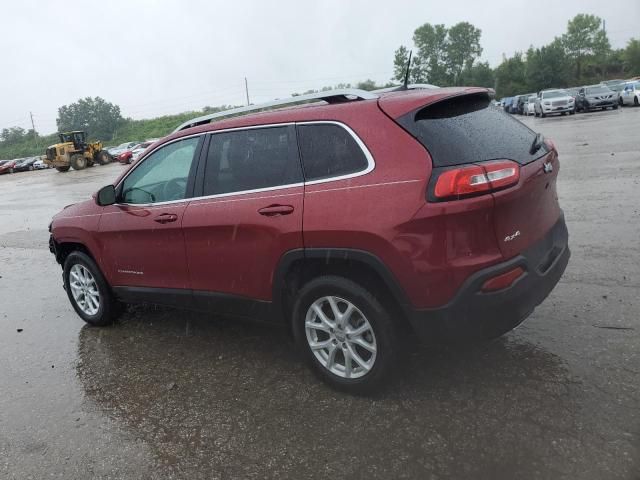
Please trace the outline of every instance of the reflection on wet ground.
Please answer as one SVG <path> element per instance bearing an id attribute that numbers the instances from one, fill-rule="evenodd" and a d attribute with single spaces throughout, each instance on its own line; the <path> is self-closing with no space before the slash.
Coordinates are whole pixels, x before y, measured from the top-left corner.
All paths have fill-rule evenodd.
<path id="1" fill-rule="evenodd" d="M 541 450 L 552 456 L 558 440 L 569 441 L 580 432 L 576 428 L 580 382 L 570 376 L 561 359 L 541 348 L 513 336 L 479 346 L 415 351 L 406 357 L 391 388 L 373 399 L 347 396 L 325 388 L 300 362 L 285 331 L 253 324 L 239 324 L 232 320 L 212 320 L 207 316 L 151 306 L 131 308 L 125 321 L 111 329 L 81 328 L 78 346 L 78 376 L 87 395 L 102 411 L 125 423 L 150 445 L 162 463 L 184 474 L 197 471 L 204 458 L 223 476 L 242 478 L 252 474 L 306 476 L 313 472 L 356 476 L 370 470 L 373 478 L 384 478 L 390 470 L 410 479 L 425 471 L 490 475 L 526 473 L 539 466 Z M 451 470 L 451 457 L 470 457 Z M 384 466 L 377 474 L 376 465 Z"/>

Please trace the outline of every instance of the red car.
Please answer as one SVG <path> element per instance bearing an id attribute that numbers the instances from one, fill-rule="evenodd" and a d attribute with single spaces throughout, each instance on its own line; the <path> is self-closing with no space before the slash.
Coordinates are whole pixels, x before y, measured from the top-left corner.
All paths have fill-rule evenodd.
<path id="1" fill-rule="evenodd" d="M 16 166 L 16 162 L 12 160 L 6 160 L 4 161 L 0 161 L 0 174 L 10 173 L 14 173 L 14 170 Z"/>
<path id="2" fill-rule="evenodd" d="M 118 162 L 125 164 L 129 164 L 137 160 L 137 157 L 144 152 L 144 150 L 154 143 L 155 143 L 155 139 L 151 141 L 148 141 L 138 144 L 118 155 Z"/>
<path id="3" fill-rule="evenodd" d="M 332 385 L 357 393 L 377 388 L 392 374 L 402 338 L 409 336 L 427 343 L 449 339 L 494 338 L 507 332 L 523 321 L 557 284 L 569 260 L 568 234 L 557 196 L 558 153 L 553 144 L 490 104 L 490 91 L 480 88 L 441 88 L 374 93 L 357 90 L 325 92 L 294 98 L 316 104 L 257 113 L 246 107 L 194 119 L 148 149 L 144 156 L 115 182 L 99 190 L 93 199 L 68 207 L 53 218 L 49 247 L 61 265 L 68 298 L 79 316 L 92 325 L 108 325 L 121 313 L 123 303 L 142 301 L 286 323 L 309 363 Z M 265 106 L 284 106 L 282 100 Z"/>

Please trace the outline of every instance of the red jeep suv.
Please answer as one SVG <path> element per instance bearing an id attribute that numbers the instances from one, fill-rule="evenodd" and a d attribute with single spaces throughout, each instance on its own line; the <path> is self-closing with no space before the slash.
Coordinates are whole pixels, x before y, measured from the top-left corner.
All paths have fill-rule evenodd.
<path id="1" fill-rule="evenodd" d="M 348 89 L 294 98 L 308 103 L 281 109 L 286 100 L 196 118 L 149 147 L 134 166 L 87 201 L 67 207 L 52 219 L 50 248 L 63 268 L 64 287 L 75 311 L 91 325 L 108 325 L 119 315 L 125 303 L 146 302 L 199 309 L 220 314 L 286 323 L 313 368 L 330 384 L 357 393 L 377 388 L 392 371 L 402 337 L 408 334 L 426 343 L 448 339 L 495 338 L 516 327 L 553 290 L 569 261 L 568 234 L 557 196 L 558 154 L 553 144 L 490 104 L 490 90 L 478 88 L 407 89 L 374 93 Z"/>

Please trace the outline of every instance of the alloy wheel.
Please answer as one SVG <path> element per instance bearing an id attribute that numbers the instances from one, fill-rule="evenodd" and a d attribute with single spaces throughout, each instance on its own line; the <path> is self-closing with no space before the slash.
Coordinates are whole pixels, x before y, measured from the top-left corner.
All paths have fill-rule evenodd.
<path id="1" fill-rule="evenodd" d="M 374 366 L 377 354 L 377 342 L 372 326 L 362 311 L 349 301 L 335 296 L 325 296 L 314 301 L 308 309 L 305 320 L 305 331 L 308 345 L 315 357 L 322 366 L 336 376 L 353 379 L 362 377 L 368 374 Z"/>
<path id="2" fill-rule="evenodd" d="M 86 314 L 91 316 L 96 315 L 100 307 L 100 295 L 96 281 L 94 277 L 87 267 L 81 264 L 74 264 L 69 271 L 69 286 L 75 302 L 80 309 Z"/>

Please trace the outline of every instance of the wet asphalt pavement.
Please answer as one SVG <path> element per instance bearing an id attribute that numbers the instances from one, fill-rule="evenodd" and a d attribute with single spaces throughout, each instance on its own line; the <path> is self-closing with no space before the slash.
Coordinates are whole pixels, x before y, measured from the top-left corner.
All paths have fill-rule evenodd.
<path id="1" fill-rule="evenodd" d="M 352 397 L 327 388 L 299 361 L 284 330 L 153 306 L 131 307 L 119 324 L 104 329 L 86 327 L 71 307 L 61 286 L 61 270 L 48 251 L 46 228 L 52 214 L 65 205 L 83 199 L 115 177 L 123 167 L 115 164 L 62 174 L 52 170 L 0 176 L 0 479 L 170 478 L 335 478 L 640 479 L 640 146 L 639 141 L 640 107 L 613 111 L 523 121 L 556 141 L 560 154 L 559 194 L 569 228 L 573 256 L 561 283 L 524 324 L 501 339 L 489 343 L 415 351 L 407 356 L 389 390 L 373 398 Z"/>

